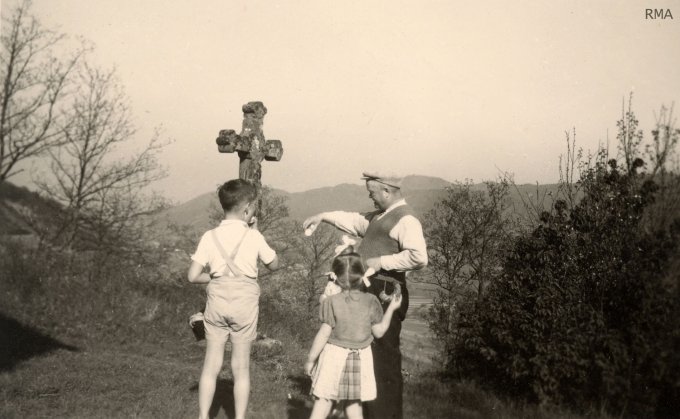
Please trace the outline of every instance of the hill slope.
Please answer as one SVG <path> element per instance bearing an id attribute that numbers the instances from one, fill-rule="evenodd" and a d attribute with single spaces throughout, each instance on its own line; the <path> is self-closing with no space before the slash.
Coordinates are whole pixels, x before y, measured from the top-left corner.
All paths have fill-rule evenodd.
<path id="1" fill-rule="evenodd" d="M 0 185 L 0 235 L 21 235 L 30 236 L 35 235 L 35 229 L 47 229 L 54 225 L 54 218 L 62 209 L 58 203 L 42 196 L 23 187 L 17 186 L 9 182 L 5 182 Z"/>

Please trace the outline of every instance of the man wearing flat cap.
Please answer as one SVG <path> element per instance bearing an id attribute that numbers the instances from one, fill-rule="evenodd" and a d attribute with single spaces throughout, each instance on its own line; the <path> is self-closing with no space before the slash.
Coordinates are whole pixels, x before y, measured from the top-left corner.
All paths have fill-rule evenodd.
<path id="1" fill-rule="evenodd" d="M 377 274 L 370 277 L 368 292 L 380 297 L 384 311 L 390 303 L 384 297 L 400 291 L 403 297 L 401 306 L 394 314 L 388 330 L 382 338 L 374 340 L 372 346 L 378 399 L 364 404 L 364 411 L 367 418 L 377 419 L 382 418 L 403 419 L 402 401 L 403 383 L 401 368 L 400 335 L 401 323 L 404 319 L 408 308 L 408 291 L 406 281 L 406 272 L 423 268 L 427 263 L 427 252 L 421 224 L 403 197 L 401 188 L 402 178 L 395 176 L 376 173 L 365 172 L 362 179 L 366 181 L 369 198 L 373 201 L 376 211 L 364 214 L 340 211 L 323 212 L 304 220 L 303 227 L 312 231 L 323 221 L 343 231 L 363 238 L 358 248 L 358 253 L 363 257 L 366 268 L 373 268 Z"/>

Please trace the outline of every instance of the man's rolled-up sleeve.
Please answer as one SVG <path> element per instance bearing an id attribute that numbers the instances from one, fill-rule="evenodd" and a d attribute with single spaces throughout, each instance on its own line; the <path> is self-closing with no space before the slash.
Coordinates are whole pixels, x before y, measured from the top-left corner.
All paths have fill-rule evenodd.
<path id="1" fill-rule="evenodd" d="M 402 250 L 397 254 L 381 256 L 380 261 L 383 269 L 387 270 L 404 271 L 415 270 L 420 269 L 426 266 L 428 262 L 427 250 L 421 223 L 416 217 L 408 215 L 403 217 L 388 234 L 398 242 Z"/>
<path id="2" fill-rule="evenodd" d="M 340 230 L 352 235 L 363 237 L 368 227 L 369 223 L 368 219 L 364 215 L 354 212 L 336 211 L 324 212 L 322 218 Z"/>

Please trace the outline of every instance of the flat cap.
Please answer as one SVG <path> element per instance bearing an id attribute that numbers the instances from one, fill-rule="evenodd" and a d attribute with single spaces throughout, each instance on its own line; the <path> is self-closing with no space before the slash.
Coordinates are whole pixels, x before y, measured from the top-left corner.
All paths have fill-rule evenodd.
<path id="1" fill-rule="evenodd" d="M 385 174 L 374 172 L 363 172 L 362 180 L 369 181 L 375 181 L 383 184 L 389 186 L 400 189 L 402 182 L 403 178 L 392 174 Z"/>

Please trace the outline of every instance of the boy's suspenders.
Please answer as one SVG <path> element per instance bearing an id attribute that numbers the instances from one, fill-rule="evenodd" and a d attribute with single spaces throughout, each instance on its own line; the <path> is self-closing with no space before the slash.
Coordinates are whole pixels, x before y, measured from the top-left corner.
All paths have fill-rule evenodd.
<path id="1" fill-rule="evenodd" d="M 235 258 L 246 236 L 249 232 L 249 228 L 246 228 L 246 230 L 235 248 L 230 257 L 226 251 L 218 239 L 216 233 L 215 229 L 211 230 L 211 235 L 215 243 L 218 250 L 225 261 L 228 267 L 235 276 L 249 276 L 244 274 L 236 265 L 233 259 Z"/>

